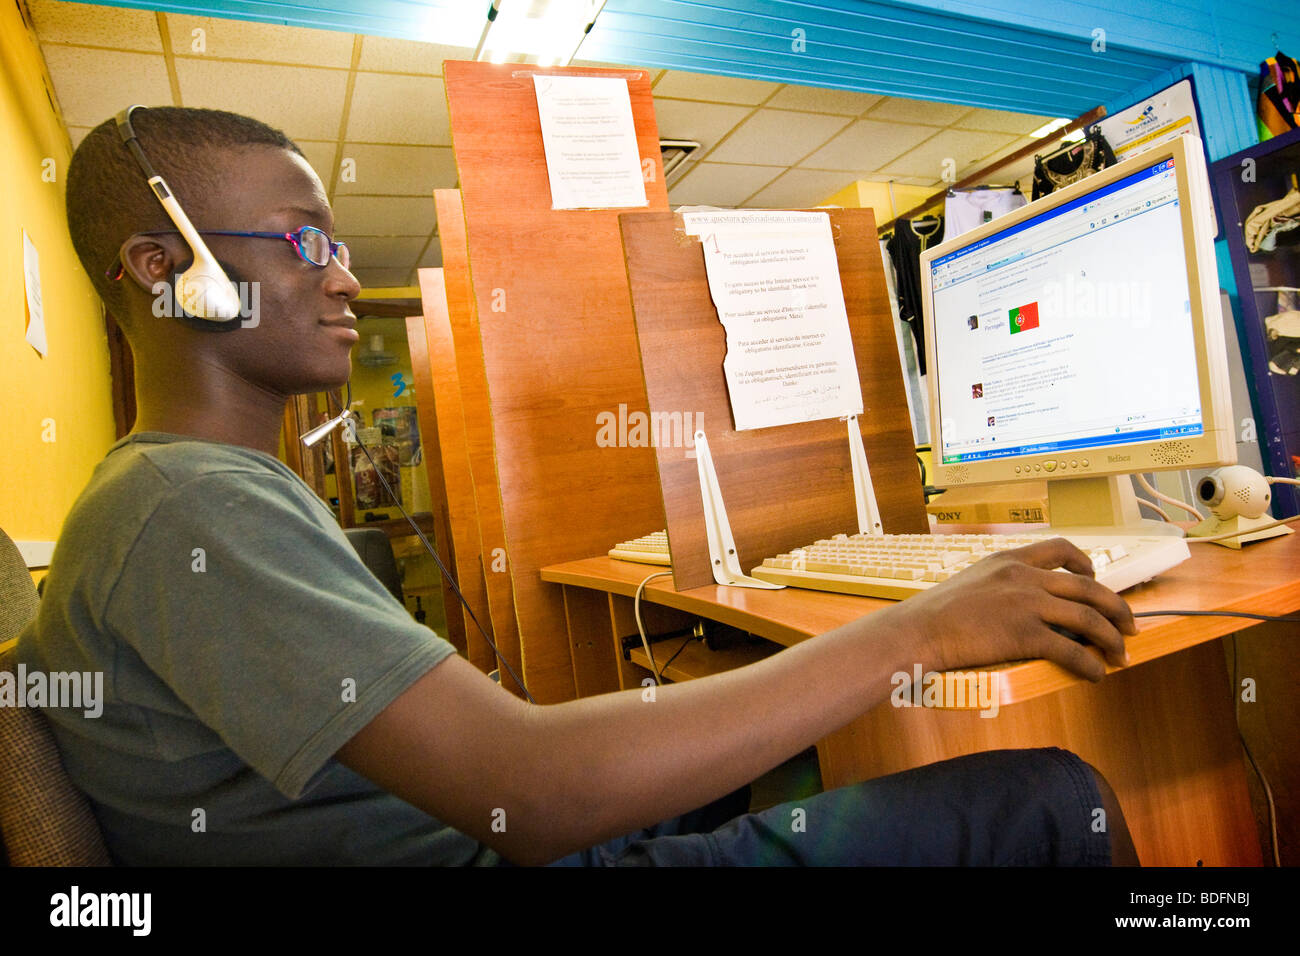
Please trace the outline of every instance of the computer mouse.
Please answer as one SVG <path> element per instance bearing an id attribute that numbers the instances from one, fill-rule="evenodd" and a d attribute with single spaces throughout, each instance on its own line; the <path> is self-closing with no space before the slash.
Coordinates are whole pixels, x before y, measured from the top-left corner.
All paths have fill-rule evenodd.
<path id="1" fill-rule="evenodd" d="M 1053 624 L 1047 625 L 1055 632 L 1073 640 L 1078 643 L 1085 644 L 1092 643 L 1085 638 L 1063 627 Z"/>

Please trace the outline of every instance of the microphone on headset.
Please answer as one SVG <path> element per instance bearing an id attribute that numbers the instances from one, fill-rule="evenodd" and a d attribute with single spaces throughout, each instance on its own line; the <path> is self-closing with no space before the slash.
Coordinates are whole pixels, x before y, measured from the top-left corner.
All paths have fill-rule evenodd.
<path id="1" fill-rule="evenodd" d="M 317 443 L 328 435 L 338 426 L 354 416 L 350 409 L 345 408 L 340 414 L 317 426 L 300 436 L 301 440 L 305 447 L 310 447 Z"/>
<path id="2" fill-rule="evenodd" d="M 149 186 L 193 253 L 193 263 L 175 280 L 175 293 L 178 304 L 188 315 L 215 322 L 235 320 L 241 318 L 241 304 L 239 294 L 202 239 L 163 178 L 156 173 L 143 151 L 130 121 L 132 112 L 146 107 L 134 105 L 122 111 L 116 116 L 116 125 L 124 144 L 136 159 L 147 177 Z"/>

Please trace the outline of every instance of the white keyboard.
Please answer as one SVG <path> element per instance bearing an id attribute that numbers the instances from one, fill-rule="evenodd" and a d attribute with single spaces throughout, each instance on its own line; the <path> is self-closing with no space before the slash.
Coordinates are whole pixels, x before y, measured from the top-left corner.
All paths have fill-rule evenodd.
<path id="1" fill-rule="evenodd" d="M 945 534 L 839 535 L 770 559 L 752 570 L 752 576 L 768 582 L 806 588 L 900 600 L 932 587 L 991 554 L 1059 536 L 1068 538 L 1092 559 L 1096 579 L 1117 593 L 1148 580 L 1191 557 L 1184 538 L 1173 536 L 1113 536 L 1103 537 L 1044 534 L 1012 535 Z"/>
<path id="2" fill-rule="evenodd" d="M 629 541 L 620 543 L 608 552 L 609 556 L 623 560 L 667 566 L 671 565 L 666 531 L 660 531 Z"/>

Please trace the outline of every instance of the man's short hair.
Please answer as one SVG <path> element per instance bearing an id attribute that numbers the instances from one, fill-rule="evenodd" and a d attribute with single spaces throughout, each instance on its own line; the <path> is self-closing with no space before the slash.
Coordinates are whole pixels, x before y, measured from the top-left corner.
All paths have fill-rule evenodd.
<path id="1" fill-rule="evenodd" d="M 90 131 L 73 154 L 67 173 L 67 224 L 77 255 L 105 304 L 120 318 L 124 318 L 125 302 L 120 283 L 104 276 L 126 239 L 135 233 L 175 228 L 148 185 L 144 173 L 119 136 L 114 119 L 107 120 Z M 279 147 L 302 155 L 297 145 L 281 131 L 246 116 L 218 110 L 160 107 L 133 112 L 131 125 L 156 172 L 163 177 L 196 226 L 202 226 L 203 213 L 216 188 L 221 155 L 225 150 L 258 146 Z M 225 223 L 211 228 L 232 228 Z"/>

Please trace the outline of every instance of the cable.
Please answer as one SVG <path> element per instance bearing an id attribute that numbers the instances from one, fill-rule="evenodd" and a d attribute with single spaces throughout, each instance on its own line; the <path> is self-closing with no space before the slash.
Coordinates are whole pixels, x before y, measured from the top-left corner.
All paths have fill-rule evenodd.
<path id="1" fill-rule="evenodd" d="M 1231 538 L 1244 537 L 1259 531 L 1266 530 L 1300 520 L 1300 516 L 1297 516 L 1276 521 L 1263 525 L 1208 537 L 1197 537 L 1189 536 L 1185 539 L 1188 544 L 1195 543 L 1208 543 Z"/>
<path id="2" fill-rule="evenodd" d="M 1139 505 L 1144 505 L 1156 512 L 1164 521 L 1168 523 L 1172 521 L 1169 515 L 1155 503 L 1141 497 L 1137 497 L 1137 501 Z"/>
<path id="3" fill-rule="evenodd" d="M 1271 787 L 1253 755 L 1242 731 L 1240 719 L 1240 701 L 1237 661 L 1237 634 L 1232 637 L 1233 661 L 1233 678 L 1232 691 L 1234 699 L 1234 715 L 1240 740 L 1249 762 L 1259 779 L 1266 796 L 1275 866 L 1281 867 L 1276 818 L 1276 809 Z M 1264 621 L 1300 623 L 1300 617 L 1264 615 L 1248 612 L 1181 610 L 1134 612 L 1133 617 L 1176 616 L 1203 616 L 1236 617 Z"/>
<path id="4" fill-rule="evenodd" d="M 1158 491 L 1146 478 L 1143 473 L 1135 473 L 1135 477 L 1142 488 L 1157 499 L 1180 508 L 1194 516 L 1198 522 L 1205 520 L 1205 516 L 1194 507 L 1182 501 Z"/>
<path id="5" fill-rule="evenodd" d="M 634 598 L 634 616 L 643 646 L 649 659 L 651 671 L 657 686 L 662 684 L 655 662 L 653 653 L 645 631 L 640 612 L 640 605 L 641 597 L 648 582 L 658 577 L 672 575 L 673 571 L 660 571 L 652 574 L 643 579 L 638 586 Z"/>
<path id="6" fill-rule="evenodd" d="M 1268 810 L 1272 849 L 1276 868 L 1281 866 L 1276 819 L 1276 809 L 1271 787 L 1253 755 L 1242 730 L 1240 718 L 1240 710 L 1241 696 L 1239 692 L 1237 650 L 1237 639 L 1235 633 L 1232 637 L 1233 674 L 1232 690 L 1234 701 L 1234 718 L 1238 731 L 1238 735 L 1249 762 L 1259 779 L 1265 794 Z"/>
<path id="7" fill-rule="evenodd" d="M 1277 483 L 1296 485 L 1300 485 L 1300 479 L 1277 477 L 1273 477 L 1265 476 L 1265 480 L 1270 484 Z"/>
<path id="8" fill-rule="evenodd" d="M 398 496 L 387 482 L 368 449 L 361 440 L 354 427 L 353 433 L 357 446 L 361 449 L 373 468 L 377 477 L 392 501 L 437 564 L 446 581 L 452 588 L 464 607 L 468 615 L 530 703 L 537 703 L 525 685 L 477 618 L 454 577 L 446 567 L 436 551 L 416 523 L 400 504 Z M 350 378 L 347 384 L 347 400 L 345 408 L 350 408 L 351 404 Z M 330 393 L 327 393 L 327 406 L 329 402 Z"/>
<path id="9" fill-rule="evenodd" d="M 693 632 L 686 637 L 678 648 L 658 672 L 658 676 L 661 684 L 663 676 L 668 668 L 692 640 L 697 639 L 696 634 Z"/>

